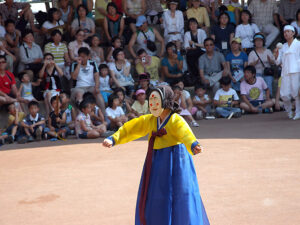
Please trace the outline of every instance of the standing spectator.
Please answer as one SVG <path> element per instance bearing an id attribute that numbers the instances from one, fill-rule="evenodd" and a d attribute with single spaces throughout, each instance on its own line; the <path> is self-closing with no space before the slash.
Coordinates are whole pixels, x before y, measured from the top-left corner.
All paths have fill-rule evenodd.
<path id="1" fill-rule="evenodd" d="M 252 15 L 253 21 L 259 27 L 260 31 L 266 34 L 267 34 L 266 41 L 266 47 L 269 47 L 279 34 L 280 27 L 277 15 L 278 11 L 277 4 L 276 6 L 276 1 L 272 0 L 252 0 L 251 4 L 249 6 L 249 11 L 250 11 Z M 277 27 L 273 26 L 274 21 Z"/>
<path id="2" fill-rule="evenodd" d="M 8 47 L 6 48 L 17 57 L 18 55 L 19 57 L 19 48 L 21 35 L 20 31 L 15 28 L 15 21 L 9 19 L 5 21 L 5 28 L 6 32 L 5 35 L 5 39 L 7 43 Z"/>
<path id="3" fill-rule="evenodd" d="M 237 37 L 241 39 L 242 48 L 243 48 L 248 55 L 250 52 L 253 48 L 253 38 L 254 34 L 260 32 L 260 31 L 256 24 L 252 23 L 251 13 L 247 10 L 243 10 L 241 13 L 241 24 L 239 24 L 236 28 L 235 33 L 235 37 Z"/>
<path id="4" fill-rule="evenodd" d="M 254 37 L 254 43 L 255 47 L 253 51 L 250 52 L 249 57 L 249 65 L 251 65 L 255 67 L 256 71 L 256 76 L 258 76 L 263 77 L 270 91 L 270 96 L 272 96 L 273 92 L 273 82 L 274 78 L 273 75 L 275 74 L 264 74 L 265 68 L 270 68 L 272 64 L 275 64 L 275 60 L 273 55 L 271 51 L 268 49 L 264 48 L 265 40 L 264 35 L 260 33 L 256 33 Z"/>
<path id="5" fill-rule="evenodd" d="M 162 72 L 165 83 L 166 82 L 170 84 L 174 83 L 183 76 L 182 70 L 183 68 L 183 58 L 179 53 L 178 55 L 177 50 L 175 45 L 173 42 L 169 42 L 166 46 L 166 57 L 164 57 L 161 63 L 162 67 Z"/>
<path id="6" fill-rule="evenodd" d="M 294 26 L 298 34 L 299 37 L 300 33 L 300 8 L 299 8 L 296 14 L 296 20 L 291 23 L 292 26 Z"/>
<path id="7" fill-rule="evenodd" d="M 60 18 L 60 11 L 56 8 L 50 8 L 48 12 L 48 16 L 47 21 L 44 22 L 41 29 L 42 33 L 46 35 L 47 41 L 47 42 L 50 41 L 51 34 L 53 30 L 58 29 L 62 34 L 64 31 L 64 23 Z"/>
<path id="8" fill-rule="evenodd" d="M 172 42 L 177 42 L 181 43 L 183 42 L 184 30 L 184 20 L 183 13 L 179 10 L 177 10 L 178 6 L 178 0 L 172 0 L 168 1 L 168 10 L 163 13 L 163 19 L 164 35 L 165 43 Z"/>
<path id="9" fill-rule="evenodd" d="M 281 21 L 283 25 L 290 24 L 293 20 L 294 22 L 295 15 L 296 17 L 296 13 L 300 8 L 300 1 L 294 0 L 281 0 L 279 4 L 279 11 L 280 21 Z"/>
<path id="10" fill-rule="evenodd" d="M 228 14 L 225 12 L 224 12 L 220 14 L 218 18 L 218 24 L 213 27 L 212 28 L 211 33 L 211 37 L 214 39 L 216 47 L 225 55 L 230 51 L 230 45 L 231 41 L 234 36 L 234 32 L 235 32 L 234 26 L 230 23 L 229 22 L 230 19 Z"/>
<path id="11" fill-rule="evenodd" d="M 111 0 L 96 0 L 95 3 L 95 23 L 97 27 L 105 28 L 104 27 L 104 19 L 107 14 L 107 7 Z"/>
<path id="12" fill-rule="evenodd" d="M 75 18 L 78 18 L 78 14 L 79 14 L 77 9 L 78 9 L 79 6 L 82 5 L 85 7 L 86 11 L 86 16 L 92 19 L 93 17 L 93 12 L 92 14 L 93 6 L 93 0 L 73 0 L 73 4 L 75 11 Z"/>
<path id="13" fill-rule="evenodd" d="M 91 54 L 91 59 L 96 63 L 98 67 L 101 63 L 105 62 L 104 56 L 104 52 L 102 47 L 100 47 L 100 39 L 98 35 L 93 35 L 90 40 L 90 44 L 91 50 L 90 48 Z"/>
<path id="14" fill-rule="evenodd" d="M 295 28 L 289 24 L 284 27 L 284 36 L 287 42 L 283 45 L 282 49 L 278 50 L 277 47 L 274 52 L 275 54 L 276 64 L 282 66 L 282 72 L 281 74 L 282 78 L 280 92 L 281 97 L 284 103 L 285 110 L 287 111 L 289 118 L 293 118 L 294 121 L 300 119 L 300 97 L 299 93 L 300 89 L 300 69 L 299 65 L 300 53 L 300 43 L 295 37 Z M 295 116 L 293 117 L 292 105 L 291 98 L 295 98 Z"/>
<path id="15" fill-rule="evenodd" d="M 74 62 L 75 61 L 77 61 L 78 57 L 78 51 L 81 47 L 85 47 L 89 49 L 90 49 L 89 45 L 85 42 L 84 43 L 84 38 L 85 34 L 83 30 L 80 29 L 76 31 L 76 33 L 75 40 L 69 43 L 69 47 L 68 45 L 70 59 Z"/>
<path id="16" fill-rule="evenodd" d="M 273 106 L 273 102 L 270 98 L 270 93 L 266 83 L 265 82 L 262 77 L 256 77 L 256 72 L 255 67 L 251 66 L 247 66 L 244 70 L 244 81 L 242 81 L 240 89 L 241 91 L 241 95 L 242 101 L 240 105 L 240 108 L 245 110 L 246 112 L 253 113 L 261 113 L 264 109 L 266 113 L 267 112 L 269 111 L 269 108 Z M 265 93 L 265 98 L 264 95 L 264 91 Z"/>
<path id="17" fill-rule="evenodd" d="M 149 27 L 147 21 L 146 17 L 142 15 L 137 18 L 136 27 L 138 27 L 138 31 L 133 34 L 130 40 L 128 47 L 131 54 L 134 58 L 137 58 L 137 54 L 136 56 L 134 49 L 133 51 L 133 46 L 137 41 L 137 50 L 142 49 L 146 50 L 148 54 L 152 56 L 157 55 L 162 58 L 164 51 L 164 40 L 157 30 L 154 28 Z M 156 41 L 160 42 L 160 50 L 158 53 L 156 45 L 155 42 Z"/>
<path id="18" fill-rule="evenodd" d="M 70 32 L 71 24 L 71 23 L 73 19 L 74 10 L 73 9 L 70 5 L 70 1 L 68 0 L 59 0 L 58 3 L 59 3 L 59 7 L 58 9 L 60 12 L 61 17 L 60 18 L 64 23 L 66 25 L 65 28 L 67 32 Z"/>
<path id="19" fill-rule="evenodd" d="M 83 5 L 82 4 L 77 7 L 77 9 L 78 17 L 74 19 L 71 25 L 71 35 L 74 36 L 79 29 L 84 31 L 84 40 L 94 35 L 95 33 L 95 24 L 92 18 L 87 17 L 87 8 Z"/>
<path id="20" fill-rule="evenodd" d="M 209 17 L 207 11 L 205 7 L 200 7 L 201 2 L 199 1 L 201 0 L 192 0 L 192 7 L 187 10 L 186 13 L 188 19 L 195 18 L 197 21 L 199 26 L 207 33 L 208 33 L 210 26 L 210 22 Z"/>
<path id="21" fill-rule="evenodd" d="M 123 16 L 117 12 L 117 6 L 113 3 L 109 3 L 107 6 L 107 12 L 105 18 L 104 16 L 104 20 L 103 24 L 104 30 L 107 40 L 111 43 L 113 38 L 117 37 L 121 38 L 123 34 L 124 28 L 125 25 Z"/>
<path id="22" fill-rule="evenodd" d="M 136 21 L 139 16 L 144 15 L 144 14 L 146 10 L 146 5 L 145 0 L 124 0 L 122 1 L 123 5 L 123 10 L 126 16 L 126 21 L 125 19 L 126 25 L 129 25 L 132 32 L 135 33 L 136 31 L 136 27 L 135 25 L 137 21 Z"/>

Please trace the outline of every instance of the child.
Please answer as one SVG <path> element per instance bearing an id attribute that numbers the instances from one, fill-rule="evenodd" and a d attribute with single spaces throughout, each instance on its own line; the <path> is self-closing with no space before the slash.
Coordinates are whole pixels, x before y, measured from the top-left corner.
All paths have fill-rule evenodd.
<path id="1" fill-rule="evenodd" d="M 53 96 L 50 101 L 50 103 L 52 107 L 54 110 L 50 112 L 48 119 L 48 126 L 50 130 L 46 133 L 55 139 L 52 140 L 57 140 L 57 138 L 65 140 L 67 133 L 67 129 L 65 125 L 66 123 L 66 111 L 65 113 L 62 109 L 61 111 L 61 100 L 59 96 Z"/>
<path id="2" fill-rule="evenodd" d="M 117 36 L 113 38 L 112 41 L 112 46 L 109 48 L 106 60 L 108 61 L 106 62 L 115 62 L 114 58 L 113 57 L 113 51 L 118 48 L 121 48 L 122 47 L 122 43 L 120 38 Z"/>
<path id="3" fill-rule="evenodd" d="M 136 94 L 136 99 L 131 107 L 133 111 L 134 114 L 138 117 L 142 115 L 148 114 L 149 113 L 148 108 L 148 101 L 146 99 L 146 94 L 145 90 L 141 89 L 140 89 L 136 91 L 135 96 Z"/>
<path id="4" fill-rule="evenodd" d="M 241 112 L 240 108 L 233 107 L 239 105 L 239 98 L 235 90 L 231 88 L 231 78 L 228 76 L 221 78 L 220 83 L 222 88 L 217 91 L 214 97 L 214 104 L 216 107 L 216 114 L 219 116 L 230 119 L 232 116 L 236 118 L 240 117 L 241 116 Z"/>
<path id="5" fill-rule="evenodd" d="M 90 103 L 91 106 L 91 110 L 90 117 L 92 121 L 93 125 L 97 126 L 101 124 L 105 124 L 106 127 L 106 123 L 104 117 L 104 116 L 100 109 L 96 104 L 96 100 L 93 94 L 89 92 L 86 92 L 83 96 L 83 100 L 84 100 Z"/>
<path id="6" fill-rule="evenodd" d="M 6 29 L 5 39 L 7 42 L 7 48 L 10 52 L 14 53 L 14 55 L 18 56 L 19 54 L 19 46 L 20 42 L 21 32 L 15 28 L 15 22 L 16 21 L 9 19 L 5 21 L 5 31 Z"/>
<path id="7" fill-rule="evenodd" d="M 193 99 L 193 102 L 194 106 L 192 110 L 193 114 L 197 120 L 205 118 L 211 111 L 211 101 L 209 97 L 206 93 L 206 87 L 204 86 L 195 86 L 195 95 Z"/>
<path id="8" fill-rule="evenodd" d="M 64 92 L 62 92 L 60 93 L 61 105 L 61 110 L 65 112 L 66 114 L 66 124 L 68 132 L 67 133 L 68 135 L 72 135 L 75 134 L 75 124 L 76 114 L 75 110 L 69 102 L 70 102 L 70 99 L 68 94 Z"/>
<path id="9" fill-rule="evenodd" d="M 188 125 L 181 116 L 177 114 L 179 109 L 177 104 L 174 104 L 174 94 L 170 87 L 166 86 L 159 86 L 150 93 L 149 102 L 149 106 L 151 114 L 141 116 L 124 124 L 115 134 L 104 140 L 103 146 L 108 147 L 129 142 L 149 134 L 149 140 L 148 151 L 141 180 L 138 196 L 136 210 L 135 224 L 154 224 L 158 225 L 171 224 L 188 224 L 193 224 L 210 225 L 200 196 L 196 173 L 191 156 L 201 152 L 202 148 Z"/>
<path id="10" fill-rule="evenodd" d="M 175 85 L 175 86 L 179 86 L 181 88 L 183 96 L 184 96 L 185 101 L 187 105 L 187 108 L 190 113 L 192 113 L 193 104 L 190 93 L 188 92 L 190 91 L 184 90 L 184 84 L 182 80 L 179 80 Z"/>
<path id="11" fill-rule="evenodd" d="M 108 103 L 108 108 L 106 108 L 106 114 L 110 122 L 110 128 L 113 130 L 117 129 L 123 125 L 124 123 L 128 121 L 128 118 L 126 117 L 124 112 L 120 106 L 120 101 L 118 96 L 114 94 L 113 94 L 109 96 Z"/>
<path id="12" fill-rule="evenodd" d="M 36 141 L 40 141 L 42 138 L 43 130 L 44 132 L 45 121 L 44 117 L 40 114 L 38 113 L 39 111 L 39 103 L 35 101 L 30 101 L 28 105 L 29 113 L 23 120 L 20 125 L 24 128 L 24 131 L 26 135 L 21 138 L 19 143 L 33 142 L 34 140 L 34 136 Z"/>
<path id="13" fill-rule="evenodd" d="M 134 115 L 136 114 L 132 113 L 132 110 L 130 104 L 131 103 L 133 102 L 129 101 L 132 99 L 126 99 L 125 95 L 125 91 L 121 88 L 117 88 L 116 90 L 115 88 L 114 94 L 118 96 L 119 98 L 120 106 L 125 114 L 128 118 L 129 120 L 137 117 Z"/>
<path id="14" fill-rule="evenodd" d="M 91 60 L 95 61 L 98 67 L 100 64 L 105 62 L 104 56 L 104 52 L 102 47 L 98 46 L 100 45 L 100 37 L 99 39 L 98 35 L 93 35 L 90 40 L 90 44 L 91 50 L 90 52 L 91 56 Z"/>
<path id="15" fill-rule="evenodd" d="M 105 64 L 101 64 L 99 67 L 99 72 L 100 90 L 101 95 L 102 95 L 106 105 L 108 101 L 108 98 L 112 93 L 111 85 L 112 81 L 111 77 L 109 75 L 109 67 Z"/>
<path id="16" fill-rule="evenodd" d="M 77 117 L 76 120 L 76 134 L 78 138 L 83 139 L 92 139 L 100 137 L 105 131 L 106 133 L 106 125 L 102 124 L 98 126 L 94 126 L 92 122 L 90 117 L 91 109 L 91 105 L 88 101 L 84 100 L 79 104 L 79 106 L 80 112 Z"/>
<path id="17" fill-rule="evenodd" d="M 174 97 L 174 101 L 178 104 L 181 109 L 180 115 L 191 124 L 191 126 L 195 127 L 199 127 L 199 125 L 194 119 L 189 111 L 188 111 L 184 95 L 183 96 L 182 90 L 179 86 L 175 86 L 173 87 Z"/>

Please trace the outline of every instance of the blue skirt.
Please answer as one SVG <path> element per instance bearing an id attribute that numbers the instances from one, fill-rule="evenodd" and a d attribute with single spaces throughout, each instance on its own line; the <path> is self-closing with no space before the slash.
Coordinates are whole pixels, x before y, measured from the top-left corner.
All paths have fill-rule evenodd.
<path id="1" fill-rule="evenodd" d="M 196 175 L 192 157 L 188 152 L 184 144 L 180 144 L 178 145 L 158 150 L 154 150 L 153 157 L 150 180 L 147 197 L 145 212 L 145 214 L 147 225 L 209 225 L 209 223 L 203 203 L 200 194 Z M 139 217 L 139 211 L 138 207 L 139 203 L 142 179 L 141 180 L 137 200 L 135 220 L 135 225 L 141 225 Z"/>

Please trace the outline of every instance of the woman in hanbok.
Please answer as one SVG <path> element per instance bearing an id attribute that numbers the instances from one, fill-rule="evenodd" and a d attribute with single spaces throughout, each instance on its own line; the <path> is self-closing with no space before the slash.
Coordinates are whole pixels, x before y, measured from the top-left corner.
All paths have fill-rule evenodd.
<path id="1" fill-rule="evenodd" d="M 160 86 L 152 90 L 149 97 L 149 107 L 151 114 L 141 116 L 126 123 L 114 134 L 108 138 L 104 140 L 103 145 L 110 148 L 114 145 L 126 143 L 149 134 L 149 140 L 148 151 L 145 162 L 138 194 L 136 209 L 135 225 L 164 225 L 168 224 L 177 225 L 209 225 L 209 223 L 204 206 L 201 199 L 194 164 L 191 156 L 201 152 L 202 148 L 199 144 L 192 131 L 183 118 L 176 113 L 180 111 L 178 106 L 174 101 L 174 94 L 172 90 L 169 86 Z"/>
<path id="2" fill-rule="evenodd" d="M 295 37 L 295 28 L 289 24 L 284 27 L 284 36 L 287 42 L 283 45 L 281 49 L 276 48 L 274 51 L 275 58 L 276 60 L 276 64 L 282 66 L 282 70 L 281 74 L 282 78 L 280 93 L 282 99 L 284 103 L 285 110 L 286 110 L 290 119 L 296 120 L 300 119 L 300 98 L 299 94 L 300 84 L 300 42 Z M 292 104 L 291 100 L 293 97 L 295 100 L 295 116 L 293 113 L 292 108 Z"/>

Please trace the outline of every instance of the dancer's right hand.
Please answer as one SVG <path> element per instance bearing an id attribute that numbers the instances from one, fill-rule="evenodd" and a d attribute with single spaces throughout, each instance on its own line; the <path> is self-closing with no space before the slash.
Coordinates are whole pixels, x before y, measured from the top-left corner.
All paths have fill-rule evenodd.
<path id="1" fill-rule="evenodd" d="M 103 143 L 102 144 L 104 147 L 111 148 L 113 144 L 113 142 L 109 139 L 104 139 Z"/>

